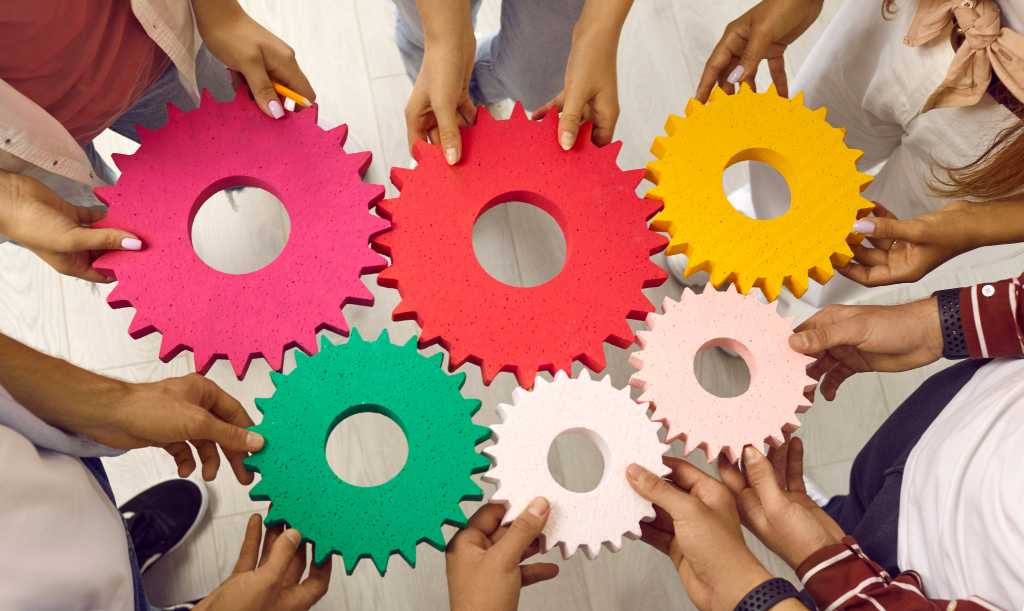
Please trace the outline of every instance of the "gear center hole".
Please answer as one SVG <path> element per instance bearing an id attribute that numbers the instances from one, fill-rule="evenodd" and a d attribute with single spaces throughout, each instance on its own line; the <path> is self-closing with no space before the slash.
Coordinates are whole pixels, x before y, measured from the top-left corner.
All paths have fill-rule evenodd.
<path id="1" fill-rule="evenodd" d="M 597 488 L 604 475 L 608 450 L 601 437 L 586 429 L 577 428 L 564 431 L 555 438 L 549 448 L 547 458 L 548 468 L 552 476 L 559 485 L 572 492 L 581 493 L 589 492 Z"/>
<path id="2" fill-rule="evenodd" d="M 357 411 L 346 416 L 335 425 L 328 436 L 326 446 L 326 460 L 333 473 L 342 480 L 354 486 L 367 487 L 379 486 L 391 480 L 403 470 L 408 458 L 408 441 L 401 427 L 391 418 L 384 414 L 385 410 L 378 406 L 361 406 Z"/>
<path id="3" fill-rule="evenodd" d="M 563 270 L 567 256 L 567 246 L 565 236 L 558 222 L 541 205 L 522 201 L 530 195 L 523 193 L 513 193 L 501 196 L 492 201 L 478 217 L 473 227 L 473 250 L 479 264 L 491 277 L 507 285 L 520 288 L 528 288 L 542 285 L 557 276 Z"/>
<path id="4" fill-rule="evenodd" d="M 736 211 L 750 218 L 761 220 L 769 220 L 783 216 L 791 209 L 792 196 L 789 184 L 781 168 L 784 164 L 778 154 L 764 149 L 752 149 L 737 154 L 727 165 L 723 173 L 722 186 L 726 198 Z M 751 195 L 750 183 L 755 180 L 759 183 L 759 192 L 773 194 L 765 201 L 760 203 L 755 211 Z"/>
<path id="5" fill-rule="evenodd" d="M 724 338 L 716 338 L 705 343 L 695 354 L 693 368 L 696 379 L 705 391 L 719 398 L 732 398 L 741 396 L 747 392 L 751 383 L 753 356 L 747 347 L 737 340 Z"/>
<path id="6" fill-rule="evenodd" d="M 282 252 L 289 238 L 291 227 L 290 218 L 281 200 L 273 193 L 247 179 L 238 177 L 220 181 L 203 192 L 198 199 L 189 228 L 192 246 L 200 260 L 213 269 L 226 274 L 239 275 L 251 273 L 270 265 Z"/>

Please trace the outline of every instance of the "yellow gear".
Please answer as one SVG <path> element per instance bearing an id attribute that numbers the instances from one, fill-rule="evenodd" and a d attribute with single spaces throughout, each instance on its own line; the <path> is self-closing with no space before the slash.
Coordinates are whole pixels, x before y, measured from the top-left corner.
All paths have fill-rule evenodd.
<path id="1" fill-rule="evenodd" d="M 664 126 L 668 135 L 656 138 L 651 150 L 658 159 L 647 165 L 648 179 L 657 184 L 646 196 L 663 201 L 664 209 L 652 220 L 652 229 L 667 232 L 671 238 L 666 254 L 687 254 L 686 276 L 701 271 L 709 271 L 712 284 L 719 287 L 733 281 L 740 292 L 746 295 L 752 287 L 759 287 L 770 302 L 777 298 L 784 284 L 797 298 L 806 291 L 809 277 L 822 284 L 853 257 L 850 245 L 858 243 L 862 237 L 852 232 L 852 224 L 874 206 L 860 195 L 873 178 L 857 171 L 855 163 L 862 153 L 844 145 L 845 131 L 828 125 L 824 108 L 813 111 L 804 106 L 802 93 L 791 100 L 779 96 L 774 87 L 759 95 L 744 84 L 737 95 L 728 95 L 716 87 L 706 105 L 692 99 L 686 106 L 686 118 L 671 115 Z M 758 161 L 772 165 L 787 181 L 791 194 L 790 210 L 777 218 L 761 220 L 748 217 L 732 207 L 722 188 L 722 175 L 726 168 L 741 161 Z"/>

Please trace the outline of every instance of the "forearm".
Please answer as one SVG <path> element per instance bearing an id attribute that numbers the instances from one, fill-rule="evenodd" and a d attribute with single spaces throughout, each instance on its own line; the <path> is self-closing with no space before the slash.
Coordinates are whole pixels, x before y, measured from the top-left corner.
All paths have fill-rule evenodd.
<path id="1" fill-rule="evenodd" d="M 965 212 L 963 230 L 967 235 L 971 244 L 976 248 L 987 246 L 1024 242 L 1024 197 L 1016 197 L 1007 199 L 959 204 Z"/>
<path id="2" fill-rule="evenodd" d="M 108 396 L 112 399 L 123 392 L 125 384 L 82 369 L 60 359 L 43 354 L 0 333 L 0 383 L 17 402 L 46 423 L 69 432 L 80 432 L 88 430 L 95 422 L 97 414 L 91 414 L 87 405 L 105 404 L 105 401 L 85 400 L 86 396 L 92 399 Z"/>
<path id="3" fill-rule="evenodd" d="M 593 34 L 601 37 L 617 46 L 617 42 L 623 26 L 634 1 L 632 0 L 587 0 L 574 28 L 573 36 L 575 41 L 582 36 Z"/>
<path id="4" fill-rule="evenodd" d="M 218 23 L 241 16 L 247 15 L 237 0 L 191 0 L 197 26 L 201 35 L 205 36 L 204 31 L 213 24 Z"/>
<path id="5" fill-rule="evenodd" d="M 416 4 L 419 13 L 427 49 L 431 44 L 456 41 L 467 35 L 473 36 L 473 30 L 470 5 L 469 0 L 417 0 Z"/>

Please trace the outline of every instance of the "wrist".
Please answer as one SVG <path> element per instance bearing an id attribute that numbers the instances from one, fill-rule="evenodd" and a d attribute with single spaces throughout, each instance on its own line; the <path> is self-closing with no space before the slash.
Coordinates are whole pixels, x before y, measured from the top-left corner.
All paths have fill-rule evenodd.
<path id="1" fill-rule="evenodd" d="M 916 312 L 913 318 L 920 321 L 922 335 L 921 339 L 924 347 L 936 360 L 944 355 L 944 337 L 942 320 L 940 315 L 939 300 L 935 295 L 914 303 Z"/>
<path id="2" fill-rule="evenodd" d="M 741 600 L 752 590 L 762 583 L 773 577 L 752 555 L 744 568 L 738 568 L 730 573 L 726 580 L 719 588 L 715 588 L 715 600 L 712 605 L 713 611 L 732 611 Z"/>

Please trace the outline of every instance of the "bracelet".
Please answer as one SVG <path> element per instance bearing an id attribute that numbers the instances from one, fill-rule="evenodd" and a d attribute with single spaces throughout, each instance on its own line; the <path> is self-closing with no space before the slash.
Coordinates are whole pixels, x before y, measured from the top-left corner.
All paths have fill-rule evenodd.
<path id="1" fill-rule="evenodd" d="M 780 602 L 790 598 L 795 598 L 806 606 L 798 591 L 788 580 L 780 578 L 772 578 L 761 583 L 752 590 L 735 606 L 734 611 L 767 611 Z"/>
<path id="2" fill-rule="evenodd" d="M 963 359 L 969 356 L 961 318 L 959 289 L 947 289 L 933 293 L 937 299 L 941 330 L 943 341 L 943 356 L 948 359 Z"/>

